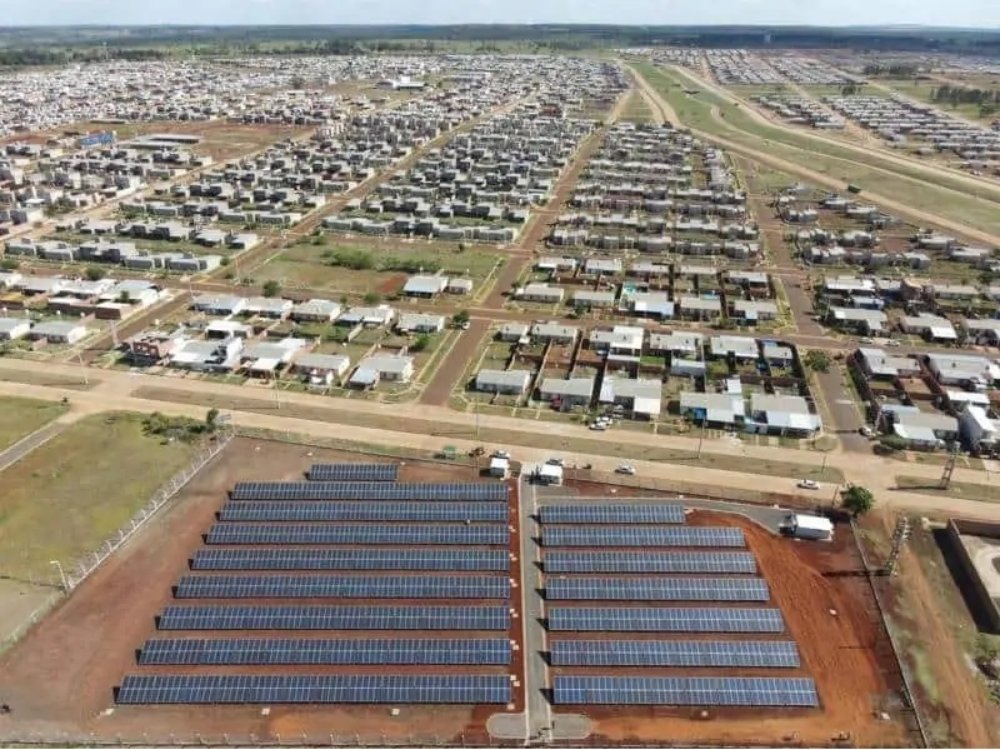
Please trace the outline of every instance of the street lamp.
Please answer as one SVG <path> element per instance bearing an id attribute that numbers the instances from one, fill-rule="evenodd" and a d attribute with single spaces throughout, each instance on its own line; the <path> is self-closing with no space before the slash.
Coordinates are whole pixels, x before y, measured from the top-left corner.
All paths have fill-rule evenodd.
<path id="1" fill-rule="evenodd" d="M 56 567 L 59 573 L 61 582 L 62 589 L 64 592 L 68 592 L 69 588 L 65 572 L 61 564 L 58 560 L 51 560 L 49 564 Z"/>

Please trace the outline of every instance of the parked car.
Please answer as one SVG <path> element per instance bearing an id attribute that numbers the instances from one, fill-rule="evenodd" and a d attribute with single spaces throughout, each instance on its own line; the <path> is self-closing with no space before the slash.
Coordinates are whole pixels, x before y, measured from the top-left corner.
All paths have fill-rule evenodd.
<path id="1" fill-rule="evenodd" d="M 564 467 L 565 465 L 565 460 L 561 457 L 550 457 L 546 462 L 546 464 L 555 466 Z"/>
<path id="2" fill-rule="evenodd" d="M 805 489 L 813 490 L 817 490 L 821 487 L 816 481 L 808 479 L 802 479 L 797 482 L 797 487 Z"/>
<path id="3" fill-rule="evenodd" d="M 605 423 L 595 422 L 589 425 L 589 430 L 600 431 L 605 431 L 609 428 Z"/>
<path id="4" fill-rule="evenodd" d="M 898 340 L 894 339 L 889 339 L 884 342 L 885 347 L 900 347 L 903 343 Z"/>
<path id="5" fill-rule="evenodd" d="M 636 475 L 636 469 L 630 464 L 621 464 L 616 467 L 615 472 L 620 474 L 631 475 Z"/>

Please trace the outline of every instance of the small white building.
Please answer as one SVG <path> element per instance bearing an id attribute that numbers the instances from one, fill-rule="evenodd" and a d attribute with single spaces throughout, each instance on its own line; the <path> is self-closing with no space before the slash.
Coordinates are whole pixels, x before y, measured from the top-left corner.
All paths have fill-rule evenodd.
<path id="1" fill-rule="evenodd" d="M 833 540 L 834 526 L 829 518 L 804 514 L 791 514 L 786 520 L 786 525 L 791 535 L 796 538 L 825 541 Z"/>
<path id="2" fill-rule="evenodd" d="M 488 472 L 491 477 L 506 479 L 510 474 L 510 460 L 507 458 L 495 456 L 491 458 Z"/>

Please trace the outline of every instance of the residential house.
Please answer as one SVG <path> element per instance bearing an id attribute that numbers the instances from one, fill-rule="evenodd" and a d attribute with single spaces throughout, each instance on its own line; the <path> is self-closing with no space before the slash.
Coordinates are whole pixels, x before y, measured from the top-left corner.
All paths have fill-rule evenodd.
<path id="1" fill-rule="evenodd" d="M 680 395 L 680 414 L 698 423 L 713 427 L 730 428 L 741 427 L 745 420 L 745 402 L 742 392 L 734 393 L 706 393 L 683 391 Z"/>
<path id="2" fill-rule="evenodd" d="M 348 381 L 350 386 L 364 388 L 371 388 L 376 386 L 383 380 L 404 383 L 409 382 L 414 373 L 413 357 L 389 354 L 375 354 L 367 357 L 360 362 Z"/>
<path id="3" fill-rule="evenodd" d="M 805 437 L 815 434 L 821 427 L 821 419 L 818 414 L 811 413 L 805 399 L 800 396 L 778 395 L 756 393 L 751 396 L 751 413 L 755 431 L 768 434 L 798 437 Z"/>
<path id="4" fill-rule="evenodd" d="M 556 378 L 545 378 L 539 388 L 539 396 L 542 401 L 550 402 L 559 409 L 565 410 L 575 407 L 589 407 L 593 398 L 594 387 L 595 383 L 594 378 L 572 378 L 568 379 Z"/>
<path id="5" fill-rule="evenodd" d="M 515 293 L 515 298 L 528 302 L 552 304 L 560 303 L 564 300 L 565 290 L 559 287 L 551 286 L 545 283 L 530 283 L 520 288 Z"/>
<path id="6" fill-rule="evenodd" d="M 348 325 L 352 326 L 361 325 L 367 328 L 387 327 L 391 325 L 397 314 L 394 308 L 384 304 L 373 307 L 355 307 L 343 312 L 338 316 L 336 321 L 338 325 Z"/>
<path id="7" fill-rule="evenodd" d="M 327 323 L 331 322 L 340 314 L 342 309 L 339 303 L 323 299 L 312 299 L 299 303 L 293 306 L 290 316 L 294 321 L 302 323 L 307 322 L 314 322 Z"/>
<path id="8" fill-rule="evenodd" d="M 52 344 L 71 345 L 85 338 L 88 334 L 88 330 L 84 324 L 68 321 L 50 321 L 37 324 L 28 332 L 28 337 L 33 340 L 44 340 Z"/>
<path id="9" fill-rule="evenodd" d="M 329 386 L 340 381 L 346 373 L 350 366 L 350 358 L 345 355 L 337 355 L 309 353 L 298 356 L 294 361 L 292 370 L 310 384 L 315 385 Z"/>
<path id="10" fill-rule="evenodd" d="M 684 295 L 680 297 L 679 304 L 680 315 L 686 319 L 693 320 L 709 320 L 721 316 L 722 311 L 721 300 L 717 297 L 696 297 L 688 295 Z"/>
<path id="11" fill-rule="evenodd" d="M 31 329 L 32 323 L 30 319 L 26 318 L 16 318 L 0 317 L 0 340 L 5 341 L 9 341 L 19 339 L 27 336 Z"/>
<path id="12" fill-rule="evenodd" d="M 578 335 L 579 331 L 576 327 L 563 325 L 555 322 L 547 323 L 535 323 L 531 328 L 530 334 L 532 341 L 539 343 L 550 343 L 569 345 L 575 343 Z"/>
<path id="13" fill-rule="evenodd" d="M 485 392 L 521 396 L 528 390 L 532 377 L 532 372 L 527 370 L 506 370 L 484 369 L 477 373 L 475 381 L 475 390 Z"/>
<path id="14" fill-rule="evenodd" d="M 414 275 L 409 277 L 402 290 L 403 294 L 411 297 L 426 298 L 432 298 L 444 292 L 448 285 L 448 278 L 441 275 Z"/>
<path id="15" fill-rule="evenodd" d="M 440 332 L 444 329 L 446 322 L 446 318 L 442 315 L 419 313 L 403 313 L 400 317 L 396 325 L 397 330 L 404 333 L 410 333 L 414 332 L 425 333 L 436 333 Z"/>
<path id="16" fill-rule="evenodd" d="M 634 417 L 653 419 L 659 416 L 661 410 L 662 388 L 662 381 L 651 379 L 632 379 L 613 376 L 606 376 L 603 380 L 599 396 L 599 403 L 612 404 L 622 407 Z"/>

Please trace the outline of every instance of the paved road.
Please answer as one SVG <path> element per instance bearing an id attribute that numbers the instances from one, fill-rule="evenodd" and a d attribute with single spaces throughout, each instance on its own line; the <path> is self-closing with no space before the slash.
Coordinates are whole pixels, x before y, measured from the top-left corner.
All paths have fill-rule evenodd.
<path id="1" fill-rule="evenodd" d="M 26 436 L 0 453 L 0 472 L 18 461 L 32 451 L 47 442 L 66 429 L 66 422 L 54 421 Z"/>
<path id="2" fill-rule="evenodd" d="M 458 338 L 420 397 L 421 403 L 437 406 L 447 406 L 451 395 L 490 328 L 490 320 L 477 318 L 470 321 L 469 329 L 460 332 Z"/>
<path id="3" fill-rule="evenodd" d="M 536 519 L 537 508 L 536 487 L 522 477 L 519 486 L 521 528 L 522 590 L 526 684 L 526 709 L 528 740 L 538 738 L 552 729 L 552 714 L 551 707 L 543 691 L 548 684 L 548 667 L 545 657 L 547 646 L 542 590 L 543 578 L 539 564 L 541 557 L 539 545 L 540 529 Z"/>
<path id="4" fill-rule="evenodd" d="M 844 381 L 846 375 L 837 367 L 831 367 L 828 373 L 815 373 L 834 424 L 827 427 L 838 436 L 845 451 L 859 454 L 871 455 L 871 446 L 868 439 L 860 434 L 859 430 L 865 423 L 862 415 L 854 401 L 853 394 Z"/>

